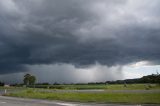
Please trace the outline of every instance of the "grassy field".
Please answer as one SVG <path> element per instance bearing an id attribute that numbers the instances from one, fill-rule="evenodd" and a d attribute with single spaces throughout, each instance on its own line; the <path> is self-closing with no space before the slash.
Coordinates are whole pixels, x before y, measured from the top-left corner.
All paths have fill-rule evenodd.
<path id="1" fill-rule="evenodd" d="M 4 87 L 0 86 L 0 90 L 8 89 L 11 90 L 9 89 L 13 90 L 11 89 L 23 88 L 21 87 Z"/>
<path id="2" fill-rule="evenodd" d="M 101 93 L 92 93 L 82 92 L 84 93 L 76 92 L 53 92 L 55 93 L 48 92 L 44 92 L 36 91 L 32 89 L 28 89 L 30 90 L 26 90 L 16 93 L 11 93 L 6 96 L 10 96 L 18 97 L 29 98 L 45 99 L 54 100 L 61 100 L 65 101 L 82 102 L 88 102 L 105 103 L 128 103 L 132 104 L 141 103 L 141 104 L 148 103 L 160 104 L 160 93 L 119 93 L 121 92 L 117 93 L 109 92 L 108 94 L 107 92 Z"/>
<path id="3" fill-rule="evenodd" d="M 112 84 L 108 85 L 51 85 L 55 87 L 53 87 L 47 88 L 49 87 L 43 88 L 28 88 L 16 87 L 18 88 L 13 87 L 9 88 L 5 88 L 1 87 L 0 89 L 9 89 L 11 92 L 5 95 L 8 96 L 20 97 L 29 98 L 46 99 L 53 100 L 71 101 L 78 102 L 87 102 L 106 103 L 129 103 L 133 104 L 140 103 L 140 104 L 149 103 L 160 104 L 160 92 L 154 92 L 152 91 L 159 90 L 160 90 L 160 85 L 156 84 L 127 84 L 127 87 L 126 87 L 122 84 L 115 84 L 111 85 Z M 80 92 L 74 91 L 75 90 L 87 90 L 96 89 L 100 89 L 105 90 L 102 92 Z M 137 90 L 139 92 L 131 92 Z M 17 92 L 12 92 L 12 91 L 16 91 Z M 73 92 L 71 92 L 72 90 L 73 90 Z M 65 90 L 66 92 L 63 91 Z M 112 92 L 115 91 L 117 92 Z"/>
<path id="4" fill-rule="evenodd" d="M 36 85 L 36 88 L 52 89 L 65 90 L 81 90 L 92 89 L 96 89 L 111 90 L 149 90 L 160 89 L 160 85 L 158 84 L 127 84 L 126 87 L 122 84 L 110 84 L 104 85 L 106 84 L 89 85 L 85 84 L 87 85 Z M 23 87 L 0 87 L 0 89 L 13 89 L 17 88 L 15 89 L 20 88 L 18 89 L 22 88 L 23 90 Z M 31 86 L 29 87 L 33 87 L 35 86 Z"/>
<path id="5" fill-rule="evenodd" d="M 99 84 L 95 85 L 36 85 L 37 88 L 43 88 L 58 89 L 67 89 L 65 90 L 69 89 L 73 90 L 71 89 L 77 90 L 92 89 L 97 89 L 112 90 L 144 90 L 148 89 L 146 90 L 153 89 L 160 89 L 160 85 L 154 84 L 127 84 L 127 85 L 125 88 L 123 84 L 111 84 L 107 85 L 103 84 Z"/>

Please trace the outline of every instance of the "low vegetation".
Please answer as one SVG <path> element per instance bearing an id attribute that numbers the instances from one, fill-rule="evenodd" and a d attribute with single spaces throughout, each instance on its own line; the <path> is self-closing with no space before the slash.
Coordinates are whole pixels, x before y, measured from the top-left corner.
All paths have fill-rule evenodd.
<path id="1" fill-rule="evenodd" d="M 95 92 L 80 92 L 53 92 L 55 93 L 47 92 L 42 92 L 31 89 L 27 90 L 26 90 L 16 93 L 11 93 L 6 96 L 10 96 L 18 97 L 29 98 L 45 99 L 54 100 L 61 100 L 66 101 L 83 102 L 88 102 L 105 103 L 128 103 L 135 104 L 140 103 L 144 104 L 149 103 L 159 104 L 160 102 L 160 93 L 126 93 L 118 92 L 120 93 L 108 92 L 101 93 Z"/>
<path id="2" fill-rule="evenodd" d="M 160 85 L 158 84 L 106 84 L 108 85 L 104 84 L 99 84 L 95 85 L 97 84 L 91 85 L 87 85 L 88 84 L 84 85 L 43 85 L 29 86 L 31 88 L 35 87 L 38 88 L 57 89 L 64 90 L 62 89 L 69 90 L 84 90 L 89 89 L 87 90 L 92 89 L 97 89 L 112 90 L 147 90 L 160 89 Z"/>

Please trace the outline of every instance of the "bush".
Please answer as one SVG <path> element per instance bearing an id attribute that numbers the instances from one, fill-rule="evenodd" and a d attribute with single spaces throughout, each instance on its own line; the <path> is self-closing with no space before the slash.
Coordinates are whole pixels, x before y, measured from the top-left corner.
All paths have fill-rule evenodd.
<path id="1" fill-rule="evenodd" d="M 30 89 L 31 90 L 27 90 L 27 93 L 34 93 L 34 91 Z"/>

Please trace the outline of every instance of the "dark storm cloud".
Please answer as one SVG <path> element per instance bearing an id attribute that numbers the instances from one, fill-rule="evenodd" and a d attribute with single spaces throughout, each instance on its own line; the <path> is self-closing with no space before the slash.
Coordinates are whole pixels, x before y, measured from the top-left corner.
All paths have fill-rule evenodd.
<path id="1" fill-rule="evenodd" d="M 62 63 L 73 64 L 77 66 L 91 65 L 97 62 L 109 66 L 118 65 L 122 65 L 138 61 L 149 61 L 155 64 L 159 64 L 160 56 L 160 48 L 159 44 L 160 40 L 160 14 L 159 16 L 160 8 L 159 6 L 160 2 L 157 0 L 154 1 L 150 0 L 136 1 L 124 0 L 52 0 L 1 0 L 0 3 L 0 73 L 11 73 L 19 71 L 27 71 L 27 65 L 46 64 Z"/>
<path id="2" fill-rule="evenodd" d="M 105 82 L 106 80 L 110 80 L 123 79 L 123 71 L 119 71 L 122 70 L 121 67 L 122 66 L 109 67 L 101 65 L 97 63 L 86 68 L 78 68 L 71 64 L 60 64 L 62 65 L 56 64 L 43 65 L 39 65 L 29 66 L 29 67 L 31 71 L 23 72 L 12 73 L 3 75 L 0 75 L 0 80 L 6 83 L 22 83 L 23 79 L 23 76 L 27 73 L 29 73 L 36 76 L 37 80 L 37 83 L 47 82 L 51 84 L 56 83 L 54 82 L 63 83 L 78 83 L 95 82 Z M 12 79 L 12 80 L 10 79 L 11 77 Z"/>

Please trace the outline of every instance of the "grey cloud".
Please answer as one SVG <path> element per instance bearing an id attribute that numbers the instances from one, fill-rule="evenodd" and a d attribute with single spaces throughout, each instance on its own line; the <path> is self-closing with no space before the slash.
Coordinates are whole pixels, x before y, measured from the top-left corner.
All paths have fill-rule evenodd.
<path id="1" fill-rule="evenodd" d="M 124 65 L 132 62 L 141 61 L 150 61 L 155 64 L 159 64 L 160 55 L 159 57 L 160 49 L 159 45 L 160 39 L 160 19 L 158 14 L 160 10 L 158 0 L 153 1 L 149 0 L 141 1 L 135 0 L 134 2 L 130 0 L 117 0 L 113 1 L 109 0 L 86 0 L 81 0 L 77 1 L 73 0 L 60 0 L 62 1 L 56 0 L 9 0 L 1 0 L 0 3 L 0 71 L 1 74 L 7 73 L 11 73 L 19 71 L 23 71 L 32 70 L 26 66 L 28 65 L 65 63 L 68 64 L 73 64 L 76 66 L 86 66 L 94 64 L 97 62 L 109 66 L 120 65 Z M 153 4 L 150 6 L 151 2 Z"/>
<path id="2" fill-rule="evenodd" d="M 98 64 L 96 64 L 86 68 L 78 68 L 73 65 L 69 64 L 52 64 L 48 65 L 35 65 L 29 66 L 32 71 L 28 71 L 33 75 L 35 75 L 37 79 L 37 83 L 47 82 L 53 84 L 54 82 L 63 83 L 78 83 L 95 82 L 103 82 L 107 80 L 110 80 L 123 79 L 123 73 L 120 66 L 109 67 Z M 21 73 L 2 75 L 0 75 L 0 80 L 3 81 L 7 83 L 22 83 L 23 79 L 23 75 L 24 76 L 26 72 L 19 72 Z M 9 78 L 10 77 L 15 80 L 13 80 L 11 81 Z"/>

